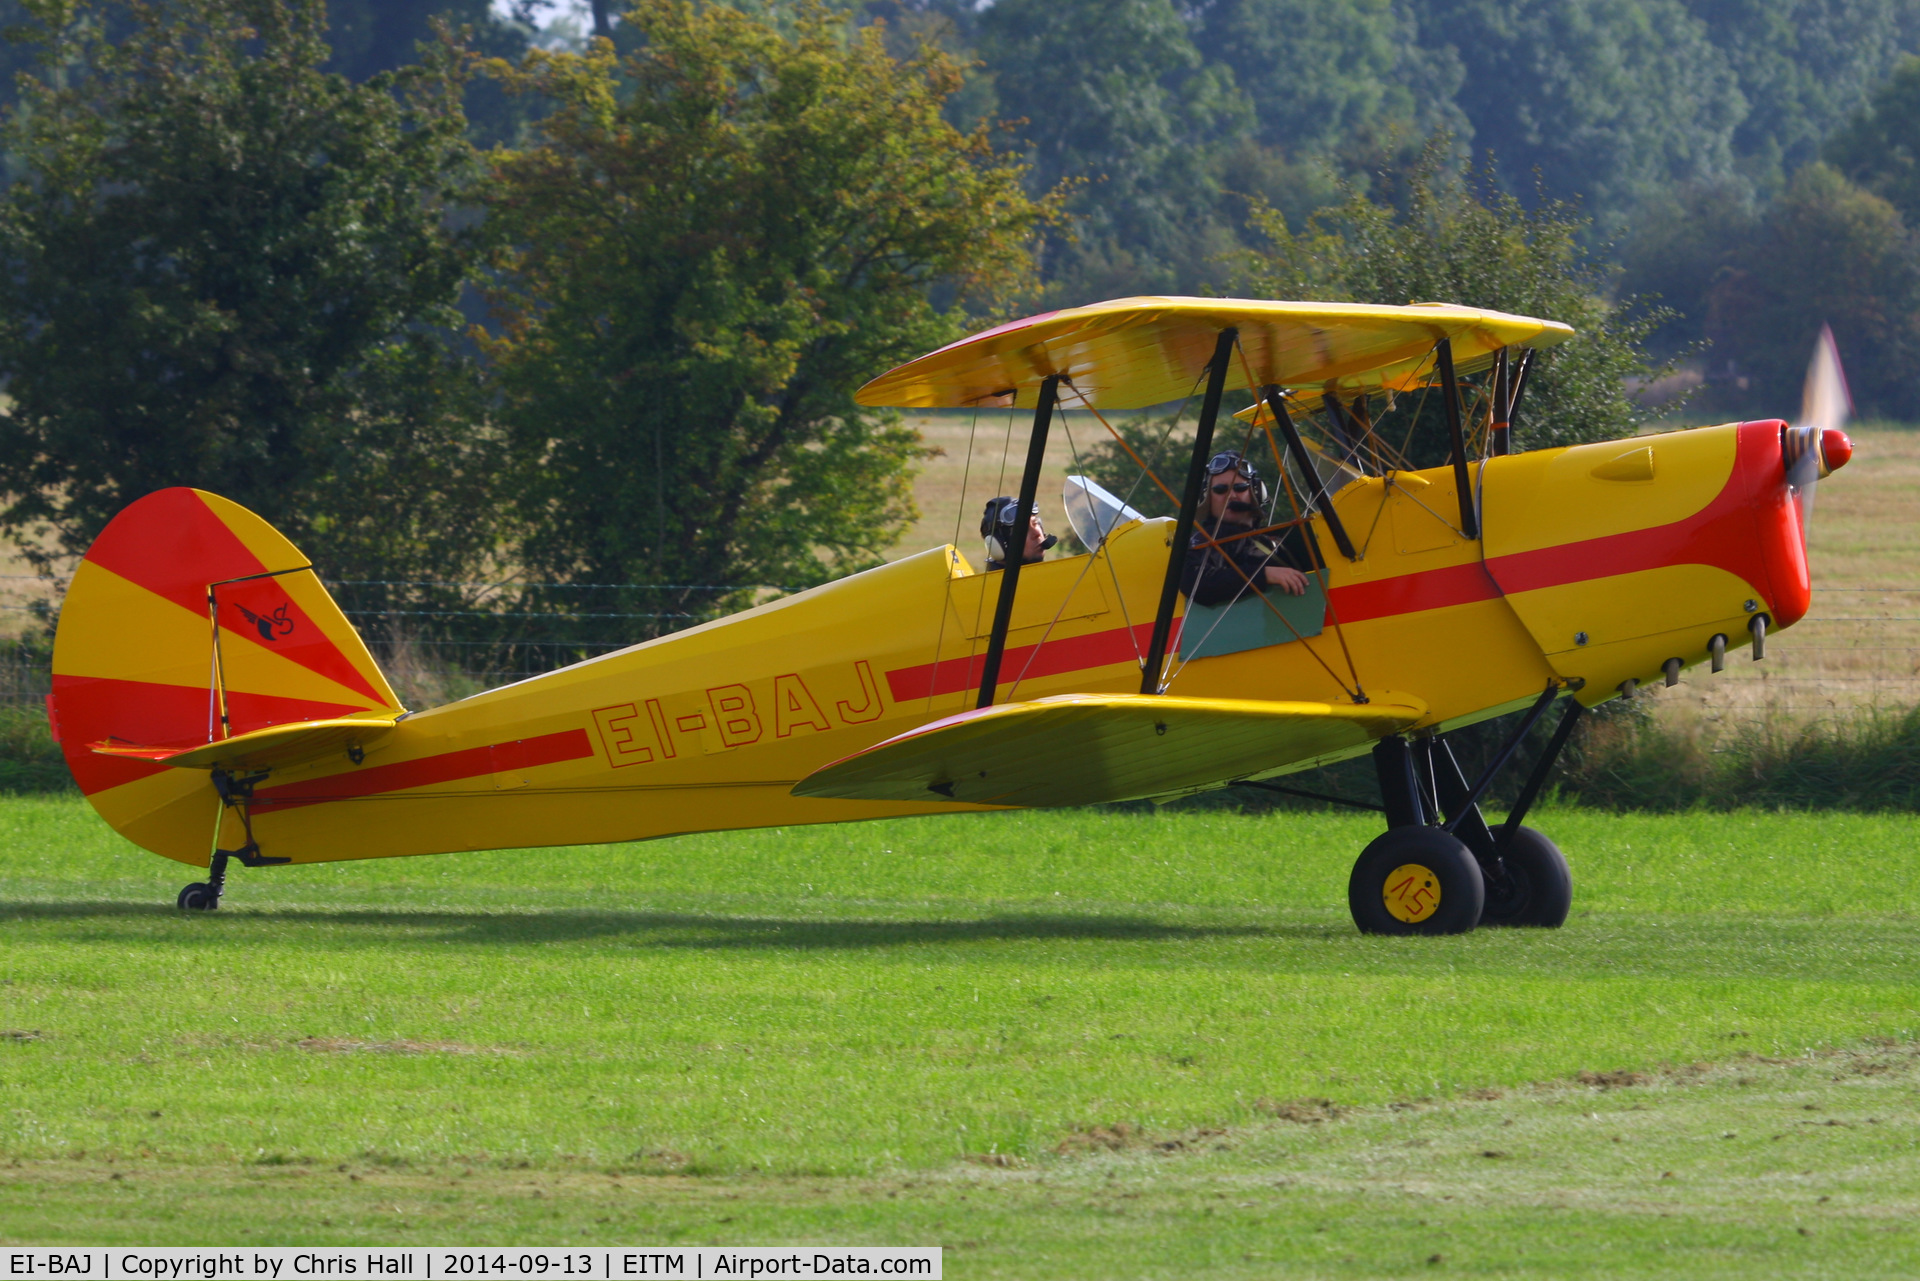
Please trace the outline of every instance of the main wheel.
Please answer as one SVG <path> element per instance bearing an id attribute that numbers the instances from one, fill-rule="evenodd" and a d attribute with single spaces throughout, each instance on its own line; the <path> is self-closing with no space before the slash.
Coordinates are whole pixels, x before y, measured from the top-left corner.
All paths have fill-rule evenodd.
<path id="1" fill-rule="evenodd" d="M 177 898 L 178 909 L 189 911 L 212 910 L 217 908 L 218 900 L 210 883 L 199 882 L 190 884 L 182 889 Z"/>
<path id="2" fill-rule="evenodd" d="M 1481 918 L 1485 893 L 1483 875 L 1471 852 L 1460 840 L 1439 828 L 1406 826 L 1391 829 L 1370 843 L 1356 861 L 1349 884 L 1350 911 L 1363 934 L 1454 934 L 1472 930 Z"/>
<path id="3" fill-rule="evenodd" d="M 1556 927 L 1562 926 L 1570 909 L 1572 894 L 1571 876 L 1565 858 L 1552 841 L 1535 829 L 1523 826 L 1517 829 L 1502 851 L 1505 878 L 1487 880 L 1482 925 Z"/>

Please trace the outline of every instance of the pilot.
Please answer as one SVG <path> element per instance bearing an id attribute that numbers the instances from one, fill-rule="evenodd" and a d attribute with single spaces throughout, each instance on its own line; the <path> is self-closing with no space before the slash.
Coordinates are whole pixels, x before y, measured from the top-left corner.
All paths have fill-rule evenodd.
<path id="1" fill-rule="evenodd" d="M 1013 529 L 1018 503 L 1013 497 L 1001 496 L 988 501 L 981 523 L 981 533 L 986 543 L 987 571 L 1006 569 L 1006 549 L 1013 540 Z M 1034 563 L 1043 560 L 1045 551 L 1057 544 L 1057 537 L 1044 534 L 1037 505 L 1028 528 L 1023 563 Z"/>
<path id="2" fill-rule="evenodd" d="M 1190 602 L 1208 607 L 1228 604 L 1246 591 L 1249 583 L 1260 592 L 1275 589 L 1291 595 L 1305 595 L 1311 563 L 1306 557 L 1298 526 L 1270 535 L 1233 538 L 1253 528 L 1265 501 L 1265 488 L 1254 465 L 1235 450 L 1217 453 L 1208 463 L 1206 507 L 1194 530 L 1181 585 Z M 1209 541 L 1234 539 L 1217 548 L 1206 546 Z"/>

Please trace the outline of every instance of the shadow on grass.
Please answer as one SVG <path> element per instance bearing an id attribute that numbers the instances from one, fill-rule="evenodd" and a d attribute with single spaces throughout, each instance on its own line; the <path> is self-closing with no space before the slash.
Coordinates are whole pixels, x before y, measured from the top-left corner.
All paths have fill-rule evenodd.
<path id="1" fill-rule="evenodd" d="M 326 944 L 384 946 L 425 935 L 437 942 L 485 944 L 545 943 L 620 938 L 642 947 L 704 949 L 855 949 L 934 944 L 1050 940 L 1125 941 L 1185 941 L 1224 938 L 1320 938 L 1334 931 L 1320 926 L 1182 925 L 1140 917 L 1081 914 L 1007 914 L 956 920 L 850 920 L 704 915 L 691 913 L 564 910 L 499 913 L 270 909 L 188 916 L 165 905 L 117 902 L 52 902 L 0 906 L 0 921 L 161 922 L 171 918 L 196 934 L 181 934 L 181 942 L 231 937 L 230 931 L 280 925 L 367 927 L 365 935 L 331 933 Z M 139 937 L 152 938 L 151 930 L 141 929 Z"/>

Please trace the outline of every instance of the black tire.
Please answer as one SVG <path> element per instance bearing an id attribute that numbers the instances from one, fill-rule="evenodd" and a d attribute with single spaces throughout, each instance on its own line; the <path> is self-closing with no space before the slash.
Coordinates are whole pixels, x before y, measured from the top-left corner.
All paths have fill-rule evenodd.
<path id="1" fill-rule="evenodd" d="M 1397 935 L 1438 935 L 1463 933 L 1474 929 L 1481 917 L 1485 892 L 1483 875 L 1471 852 L 1460 840 L 1438 828 L 1405 826 L 1391 829 L 1370 843 L 1356 861 L 1349 883 L 1349 904 L 1354 921 L 1362 933 Z"/>
<path id="2" fill-rule="evenodd" d="M 182 889 L 177 898 L 177 907 L 184 911 L 200 911 L 217 909 L 218 901 L 209 882 L 191 883 Z"/>
<path id="3" fill-rule="evenodd" d="M 1572 895 L 1571 877 L 1565 858 L 1553 842 L 1537 830 L 1522 825 L 1502 850 L 1505 877 L 1488 879 L 1482 925 L 1556 927 L 1562 926 L 1570 910 Z"/>

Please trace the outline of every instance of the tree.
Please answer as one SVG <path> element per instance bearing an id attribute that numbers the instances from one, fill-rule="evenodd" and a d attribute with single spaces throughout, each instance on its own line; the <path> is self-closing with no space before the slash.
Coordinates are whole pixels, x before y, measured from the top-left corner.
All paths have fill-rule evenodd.
<path id="1" fill-rule="evenodd" d="M 1797 409 L 1808 357 L 1822 323 L 1830 324 L 1848 370 L 1850 390 L 1859 411 L 1910 419 L 1920 416 L 1920 393 L 1913 374 L 1920 365 L 1920 246 L 1891 203 L 1852 184 L 1830 166 L 1817 163 L 1803 168 L 1734 254 L 1708 297 L 1707 328 L 1716 359 L 1732 360 L 1738 379 L 1727 400 L 1752 412 L 1790 417 Z"/>
<path id="2" fill-rule="evenodd" d="M 656 613 L 708 604 L 675 585 L 808 585 L 875 562 L 913 513 L 908 477 L 922 447 L 896 414 L 859 407 L 852 393 L 876 373 L 958 336 L 968 314 L 929 297 L 984 298 L 1030 279 L 1029 238 L 1050 211 L 1022 194 L 1020 167 L 994 152 L 987 132 L 959 133 L 940 114 L 959 77 L 954 62 L 932 50 L 905 64 L 887 56 L 881 31 L 855 30 L 817 4 L 800 7 L 786 30 L 733 9 L 685 0 L 641 0 L 625 16 L 646 42 L 623 58 L 602 40 L 580 55 L 533 52 L 522 66 L 492 68 L 511 89 L 543 94 L 556 105 L 533 148 L 498 155 L 485 209 L 501 243 L 492 302 L 502 328 L 485 342 L 522 466 L 514 482 L 528 531 L 520 552 L 530 572 L 556 582 L 650 584 Z"/>
<path id="3" fill-rule="evenodd" d="M 1888 74 L 1915 33 L 1914 7 L 1899 0 L 1685 0 L 1687 9 L 1705 25 L 1707 37 L 1732 70 L 1746 106 L 1731 139 L 1740 169 L 1768 191 L 1776 190 L 1788 174 L 1818 156 L 1822 141 L 1864 100 L 1870 88 Z"/>
<path id="4" fill-rule="evenodd" d="M 0 0 L 0 107 L 11 108 L 17 101 L 16 81 L 23 75 L 32 76 L 39 67 L 39 50 L 33 36 L 31 16 L 20 0 Z M 15 175 L 9 171 L 3 176 L 9 182 Z"/>
<path id="5" fill-rule="evenodd" d="M 1171 0 L 1000 0 L 980 16 L 981 50 L 992 72 L 1000 114 L 1019 120 L 1019 136 L 1032 163 L 1032 190 L 1048 192 L 1064 181 L 1081 184 L 1072 202 L 1072 240 L 1064 233 L 1050 239 L 1044 265 L 1054 296 L 1076 304 L 1119 292 L 1194 289 L 1210 258 L 1232 244 L 1232 228 L 1223 210 L 1221 172 L 1224 159 L 1251 131 L 1252 115 L 1228 68 L 1203 60 Z"/>
<path id="6" fill-rule="evenodd" d="M 1904 58 L 1889 79 L 1875 90 L 1870 99 L 1825 145 L 1824 157 L 1850 180 L 1892 203 L 1910 224 L 1920 218 L 1920 57 Z"/>
<path id="7" fill-rule="evenodd" d="M 326 0 L 327 32 L 330 53 L 325 69 L 339 72 L 359 82 L 418 61 L 420 45 L 435 42 L 434 21 L 473 27 L 481 51 L 502 56 L 515 55 L 526 47 L 526 37 L 494 13 L 487 0 Z"/>
<path id="8" fill-rule="evenodd" d="M 888 50 L 898 61 L 911 61 L 924 45 L 932 45 L 952 59 L 962 75 L 959 87 L 947 97 L 943 113 L 954 126 L 966 133 L 996 118 L 997 108 L 992 75 L 978 57 L 975 47 L 981 13 L 972 0 L 837 0 L 837 4 L 848 4 L 864 23 L 880 25 Z"/>
<path id="9" fill-rule="evenodd" d="M 1506 174 L 1536 174 L 1541 189 L 1556 199 L 1581 201 L 1602 236 L 1614 233 L 1639 199 L 1675 184 L 1730 173 L 1732 133 L 1747 110 L 1727 58 L 1708 41 L 1705 25 L 1674 0 L 1416 0 L 1423 42 L 1455 53 L 1466 71 L 1456 104 L 1471 123 L 1473 150 L 1492 155 Z"/>
<path id="10" fill-rule="evenodd" d="M 1350 152 L 1356 142 L 1394 131 L 1422 139 L 1440 127 L 1465 123 L 1450 103 L 1460 88 L 1461 66 L 1452 51 L 1422 47 L 1416 21 L 1406 5 L 1388 0 L 1204 0 L 1192 6 L 1195 44 L 1205 57 L 1229 67 L 1252 103 L 1259 143 L 1291 155 Z"/>
<path id="11" fill-rule="evenodd" d="M 423 48 L 438 43 L 437 28 L 443 24 L 470 41 L 476 51 L 493 57 L 518 57 L 528 46 L 538 0 L 520 0 L 504 15 L 486 0 L 327 0 L 327 35 L 332 53 L 324 67 L 358 81 L 417 62 Z M 514 107 L 489 81 L 479 80 L 466 84 L 465 105 L 471 132 L 483 143 L 511 141 L 525 123 L 526 110 Z"/>
<path id="12" fill-rule="evenodd" d="M 1772 202 L 1757 202 L 1743 183 L 1723 183 L 1686 191 L 1651 208 L 1626 246 L 1626 287 L 1659 297 L 1674 309 L 1655 337 L 1667 351 L 1703 350 L 1707 403 L 1722 413 L 1789 416 L 1797 409 L 1806 360 L 1822 323 L 1833 326 L 1858 409 L 1905 418 L 1920 412 L 1911 374 L 1920 355 L 1920 244 L 1894 205 L 1821 162 L 1803 167 Z M 1901 158 L 1894 152 L 1881 173 L 1897 181 Z"/>
<path id="13" fill-rule="evenodd" d="M 1715 285 L 1749 243 L 1762 215 L 1752 184 L 1736 177 L 1688 185 L 1645 202 L 1620 247 L 1622 293 L 1662 305 L 1666 317 L 1649 336 L 1650 345 L 1665 356 L 1677 356 L 1707 350 L 1707 300 Z M 1709 370 L 1719 367 L 1719 357 L 1709 353 Z"/>
<path id="14" fill-rule="evenodd" d="M 493 547 L 490 441 L 478 422 L 474 375 L 443 340 L 480 247 L 446 216 L 472 169 L 451 55 L 357 85 L 320 69 L 328 55 L 319 0 L 182 0 L 169 4 L 38 1 L 64 86 L 33 83 L 5 133 L 26 174 L 0 197 L 0 371 L 12 404 L 0 427 L 0 522 L 41 564 L 81 551 L 119 508 L 153 489 L 186 483 L 222 492 L 279 525 L 333 576 L 370 579 L 447 579 L 484 560 Z M 52 530 L 56 552 L 40 551 L 39 528 Z M 116 27 L 127 33 L 116 45 L 98 34 Z"/>

